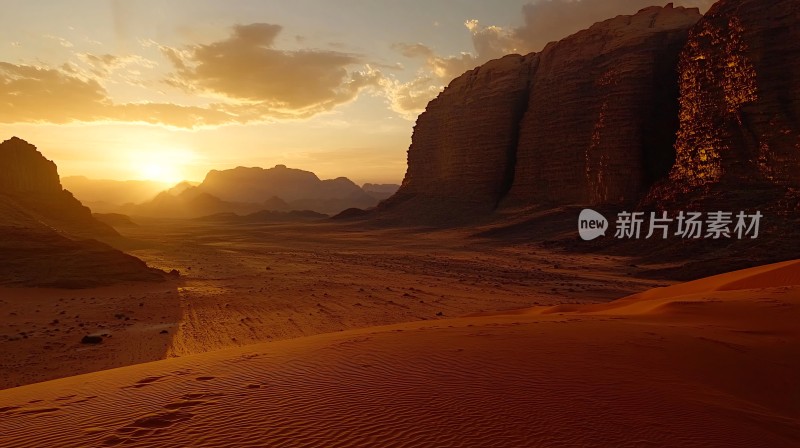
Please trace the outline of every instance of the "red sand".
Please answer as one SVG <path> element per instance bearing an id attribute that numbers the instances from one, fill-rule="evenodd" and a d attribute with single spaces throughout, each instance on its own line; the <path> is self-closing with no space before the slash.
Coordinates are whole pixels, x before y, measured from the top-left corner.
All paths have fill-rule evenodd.
<path id="1" fill-rule="evenodd" d="M 562 308 L 538 308 L 522 312 L 369 328 L 229 349 L 104 371 L 0 391 L 0 446 L 139 446 L 143 447 L 214 446 L 388 446 L 629 447 L 800 447 L 800 262 L 787 262 L 650 291 L 606 305 L 585 305 L 568 312 Z"/>
<path id="2" fill-rule="evenodd" d="M 538 305 L 606 301 L 666 283 L 637 278 L 628 258 L 603 255 L 584 255 L 545 250 L 532 244 L 501 245 L 467 238 L 464 231 L 416 232 L 405 230 L 357 230 L 322 224 L 223 226 L 201 223 L 156 221 L 125 230 L 126 235 L 143 242 L 130 252 L 164 270 L 181 269 L 181 280 L 152 284 L 129 284 L 81 290 L 0 288 L 0 389 L 140 363 L 246 345 L 397 323 L 450 318 L 483 311 L 517 309 Z M 84 345 L 79 342 L 87 334 L 109 334 L 101 345 Z"/>

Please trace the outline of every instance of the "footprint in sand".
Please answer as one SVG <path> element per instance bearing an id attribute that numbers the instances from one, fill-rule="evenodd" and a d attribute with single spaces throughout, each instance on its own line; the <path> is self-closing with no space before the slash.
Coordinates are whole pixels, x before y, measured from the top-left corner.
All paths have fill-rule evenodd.
<path id="1" fill-rule="evenodd" d="M 185 401 L 180 401 L 168 404 L 164 406 L 165 409 L 170 410 L 195 407 L 201 405 L 214 403 L 204 400 L 183 400 Z"/>
<path id="2" fill-rule="evenodd" d="M 37 414 L 47 414 L 60 411 L 62 409 L 58 407 L 46 407 L 44 408 L 37 408 L 23 409 L 16 412 L 18 414 L 30 415 Z"/>
<path id="3" fill-rule="evenodd" d="M 157 429 L 169 427 L 177 423 L 191 419 L 195 415 L 186 411 L 174 410 L 147 415 L 136 420 L 130 424 L 118 430 L 118 432 L 122 432 L 135 431 L 139 429 Z"/>
<path id="4" fill-rule="evenodd" d="M 210 393 L 203 392 L 199 393 L 189 393 L 179 397 L 184 400 L 197 400 L 211 398 L 215 398 L 224 396 L 224 394 L 218 393 Z"/>
<path id="5" fill-rule="evenodd" d="M 131 385 L 125 386 L 124 385 L 121 389 L 137 388 L 136 389 L 148 386 L 156 382 L 166 378 L 166 376 L 153 376 L 147 377 L 142 379 Z"/>

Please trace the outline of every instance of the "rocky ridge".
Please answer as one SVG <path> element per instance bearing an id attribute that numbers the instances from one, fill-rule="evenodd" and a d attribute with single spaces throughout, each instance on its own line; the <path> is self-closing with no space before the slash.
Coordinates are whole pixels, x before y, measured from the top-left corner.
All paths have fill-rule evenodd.
<path id="1" fill-rule="evenodd" d="M 164 273 L 147 267 L 144 262 L 96 240 L 119 238 L 119 234 L 111 227 L 94 218 L 89 209 L 85 207 L 67 191 L 62 189 L 56 165 L 44 157 L 33 145 L 15 137 L 0 144 L 0 236 L 0 285 L 77 288 L 111 284 L 126 281 L 143 281 L 164 280 Z"/>

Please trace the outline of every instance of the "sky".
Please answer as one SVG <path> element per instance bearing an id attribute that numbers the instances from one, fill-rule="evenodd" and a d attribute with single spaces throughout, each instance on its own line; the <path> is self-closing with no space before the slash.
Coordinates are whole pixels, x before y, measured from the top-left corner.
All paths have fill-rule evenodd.
<path id="1" fill-rule="evenodd" d="M 184 179 L 200 182 L 209 170 L 248 166 L 270 167 L 279 164 L 313 171 L 322 178 L 345 176 L 359 183 L 400 183 L 406 170 L 406 154 L 417 115 L 453 78 L 489 60 L 511 53 L 525 54 L 607 18 L 666 3 L 650 0 L 295 0 L 291 2 L 272 0 L 71 0 L 0 0 L 0 141 L 15 135 L 32 143 L 57 164 L 61 175 L 80 175 L 101 179 L 150 179 L 173 184 Z M 675 6 L 697 6 L 705 13 L 712 0 L 681 0 Z"/>

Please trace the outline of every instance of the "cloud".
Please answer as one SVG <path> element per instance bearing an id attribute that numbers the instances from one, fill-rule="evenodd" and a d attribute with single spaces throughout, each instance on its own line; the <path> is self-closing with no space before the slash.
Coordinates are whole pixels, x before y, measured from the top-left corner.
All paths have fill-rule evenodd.
<path id="1" fill-rule="evenodd" d="M 253 107 L 265 116 L 290 117 L 306 117 L 331 109 L 337 105 L 351 101 L 365 88 L 379 85 L 380 73 L 371 68 L 357 55 L 335 51 L 315 50 L 286 51 L 275 48 L 275 40 L 282 30 L 282 26 L 263 23 L 234 26 L 232 35 L 227 39 L 209 44 L 195 45 L 180 49 L 162 46 L 162 52 L 176 69 L 168 83 L 191 93 L 211 95 Z M 354 70 L 354 66 L 361 66 L 362 70 Z"/>
<path id="2" fill-rule="evenodd" d="M 5 104 L 0 110 L 0 123 L 41 122 L 62 124 L 77 121 L 123 121 L 157 123 L 183 127 L 190 127 L 207 124 L 219 124 L 236 120 L 234 116 L 214 105 L 207 108 L 182 106 L 173 104 L 141 103 L 115 104 L 110 100 L 106 91 L 97 80 L 83 78 L 61 70 L 0 62 L 0 104 Z"/>
<path id="3" fill-rule="evenodd" d="M 524 5 L 521 11 L 523 25 L 515 27 L 483 26 L 476 20 L 467 20 L 464 24 L 470 34 L 472 45 L 471 51 L 453 55 L 442 55 L 422 43 L 396 43 L 391 47 L 405 57 L 424 60 L 424 70 L 413 80 L 407 83 L 388 83 L 390 100 L 393 109 L 407 117 L 414 116 L 424 109 L 425 104 L 437 94 L 446 83 L 465 72 L 493 59 L 514 53 L 525 54 L 543 49 L 547 43 L 559 40 L 601 21 L 623 14 L 632 14 L 653 4 L 653 0 L 538 0 Z M 697 7 L 704 13 L 716 0 L 676 0 L 674 6 Z"/>
<path id="4" fill-rule="evenodd" d="M 521 11 L 524 24 L 517 27 L 483 26 L 476 20 L 467 20 L 466 25 L 470 32 L 477 61 L 483 62 L 512 53 L 525 54 L 543 49 L 547 43 L 559 40 L 602 21 L 621 15 L 631 15 L 642 9 L 653 5 L 653 0 L 538 0 L 524 5 Z M 717 0 L 673 0 L 675 7 L 697 7 L 704 12 Z"/>
<path id="5" fill-rule="evenodd" d="M 439 93 L 447 82 L 480 64 L 478 57 L 470 53 L 465 52 L 454 56 L 440 56 L 432 48 L 420 43 L 411 44 L 405 43 L 396 43 L 391 47 L 407 58 L 423 60 L 425 67 L 415 78 L 407 82 L 401 82 L 392 76 L 380 80 L 391 109 L 403 117 L 410 120 L 416 119 L 420 112 L 425 109 L 427 103 Z"/>
<path id="6" fill-rule="evenodd" d="M 138 75 L 137 67 L 144 68 L 153 68 L 157 66 L 157 63 L 138 55 L 119 56 L 108 54 L 97 55 L 89 53 L 81 53 L 76 56 L 89 67 L 90 72 L 94 75 L 101 78 L 107 77 L 116 71 L 128 68 L 128 71 Z"/>
<path id="7" fill-rule="evenodd" d="M 442 87 L 438 80 L 433 77 L 420 76 L 409 82 L 404 83 L 389 77 L 382 79 L 381 84 L 383 88 L 391 109 L 407 119 L 414 120 L 421 111 L 425 109 L 429 101 L 441 91 Z"/>
<path id="8" fill-rule="evenodd" d="M 96 108 L 103 105 L 106 100 L 105 91 L 97 81 L 83 80 L 57 70 L 0 62 L 0 104 L 5 104 L 0 109 L 0 121 L 8 123 L 13 122 L 45 121 L 52 122 L 64 122 L 64 117 L 78 117 L 90 119 L 94 117 Z"/>
<path id="9" fill-rule="evenodd" d="M 66 39 L 61 37 L 50 35 L 44 35 L 41 37 L 52 40 L 56 42 L 61 46 L 65 48 L 71 48 L 75 45 L 73 43 Z"/>
<path id="10" fill-rule="evenodd" d="M 401 43 L 395 43 L 392 48 L 408 58 L 418 58 L 424 60 L 428 70 L 435 76 L 444 80 L 449 80 L 478 65 L 478 58 L 470 53 L 464 52 L 455 56 L 442 56 L 437 54 L 432 48 L 420 43 L 413 44 Z"/>
<path id="11" fill-rule="evenodd" d="M 524 25 L 510 29 L 504 38 L 510 38 L 520 47 L 522 52 L 540 51 L 547 43 L 561 39 L 576 32 L 589 27 L 593 24 L 622 14 L 629 15 L 654 4 L 653 0 L 540 0 L 523 5 L 522 12 Z M 705 12 L 716 0 L 673 0 L 674 6 L 699 7 L 701 12 Z"/>
<path id="12" fill-rule="evenodd" d="M 282 29 L 279 25 L 253 24 L 236 26 L 228 39 L 216 42 L 179 48 L 157 46 L 174 70 L 163 82 L 193 94 L 204 105 L 192 106 L 169 103 L 115 103 L 103 85 L 108 81 L 119 80 L 144 86 L 139 68 L 154 68 L 157 63 L 138 55 L 124 55 L 77 53 L 78 63 L 67 62 L 56 68 L 0 62 L 0 123 L 36 122 L 59 123 L 101 121 L 143 122 L 189 128 L 193 127 L 287 119 L 307 118 L 353 100 L 365 89 L 379 88 L 384 76 L 356 55 L 332 51 L 310 50 L 284 51 L 275 48 L 275 41 Z M 148 41 L 147 46 L 158 45 Z"/>

